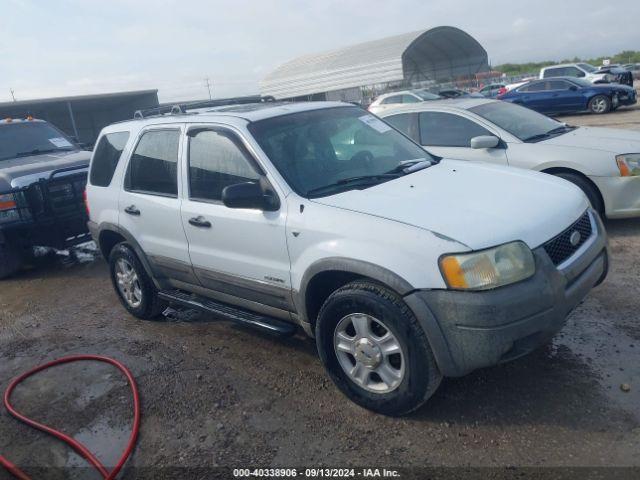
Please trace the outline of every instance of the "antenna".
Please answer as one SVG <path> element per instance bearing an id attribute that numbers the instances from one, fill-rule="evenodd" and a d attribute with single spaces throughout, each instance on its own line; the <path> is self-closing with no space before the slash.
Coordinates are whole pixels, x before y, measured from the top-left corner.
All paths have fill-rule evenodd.
<path id="1" fill-rule="evenodd" d="M 208 76 L 207 78 L 205 78 L 206 85 L 208 90 L 209 100 L 213 100 L 212 99 L 211 89 L 210 80 Z"/>
<path id="2" fill-rule="evenodd" d="M 15 97 L 15 93 L 13 89 L 13 88 L 10 87 L 10 92 L 14 103 L 15 102 L 17 101 Z"/>

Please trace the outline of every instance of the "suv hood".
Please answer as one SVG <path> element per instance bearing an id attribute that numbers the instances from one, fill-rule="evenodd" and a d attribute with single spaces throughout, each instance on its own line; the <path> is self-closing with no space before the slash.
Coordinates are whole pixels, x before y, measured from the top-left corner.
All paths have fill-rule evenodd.
<path id="1" fill-rule="evenodd" d="M 400 222 L 428 230 L 461 243 L 474 250 L 490 247 L 516 240 L 522 240 L 531 248 L 536 248 L 564 230 L 579 218 L 589 206 L 586 197 L 576 186 L 564 180 L 545 174 L 520 169 L 450 160 L 443 160 L 437 165 L 364 190 L 355 190 L 312 200 L 318 203 Z"/>
<path id="2" fill-rule="evenodd" d="M 37 181 L 41 178 L 48 178 L 52 171 L 69 167 L 81 166 L 88 167 L 91 156 L 91 152 L 79 150 L 81 151 L 60 152 L 9 159 L 0 161 L 0 192 L 2 192 L 25 186 Z"/>
<path id="3" fill-rule="evenodd" d="M 615 154 L 632 153 L 640 153 L 640 133 L 634 131 L 618 129 L 586 127 L 579 127 L 569 132 L 537 143 L 539 144 L 569 147 L 576 147 L 611 152 Z"/>

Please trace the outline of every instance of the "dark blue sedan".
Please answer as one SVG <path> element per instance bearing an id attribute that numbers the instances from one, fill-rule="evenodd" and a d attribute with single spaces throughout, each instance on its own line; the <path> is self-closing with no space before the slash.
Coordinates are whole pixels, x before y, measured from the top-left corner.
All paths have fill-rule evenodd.
<path id="1" fill-rule="evenodd" d="M 524 106 L 545 114 L 554 114 L 587 111 L 600 114 L 615 110 L 619 106 L 636 104 L 636 91 L 631 87 L 619 84 L 593 84 L 585 80 L 569 77 L 555 77 L 531 81 L 524 84 L 497 97 L 497 98 Z"/>

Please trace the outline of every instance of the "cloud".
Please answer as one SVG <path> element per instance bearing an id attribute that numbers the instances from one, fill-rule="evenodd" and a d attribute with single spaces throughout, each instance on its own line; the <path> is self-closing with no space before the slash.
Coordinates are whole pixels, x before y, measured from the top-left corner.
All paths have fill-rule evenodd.
<path id="1" fill-rule="evenodd" d="M 159 88 L 161 100 L 166 101 L 207 97 L 204 78 L 211 78 L 215 97 L 257 93 L 259 80 L 276 66 L 297 56 L 405 32 L 443 25 L 457 26 L 472 35 L 486 48 L 493 64 L 509 61 L 523 61 L 612 54 L 621 50 L 638 48 L 640 37 L 634 19 L 640 18 L 640 3 L 635 0 L 618 0 L 615 8 L 600 4 L 599 0 L 540 1 L 524 15 L 521 5 L 502 4 L 482 9 L 475 0 L 394 0 L 329 0 L 302 2 L 295 0 L 61 0 L 52 3 L 34 0 L 4 0 L 0 22 L 0 101 L 10 99 L 9 86 L 22 99 L 55 95 L 68 95 L 143 88 Z"/>

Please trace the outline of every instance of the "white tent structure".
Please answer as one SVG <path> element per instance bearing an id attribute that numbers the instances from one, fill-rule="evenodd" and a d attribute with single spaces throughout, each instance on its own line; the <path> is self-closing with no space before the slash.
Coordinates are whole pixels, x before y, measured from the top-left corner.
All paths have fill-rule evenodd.
<path id="1" fill-rule="evenodd" d="M 411 83 L 428 80 L 443 82 L 489 70 L 487 51 L 472 37 L 457 27 L 443 26 L 367 42 L 323 53 L 302 56 L 282 65 L 266 76 L 261 83 L 261 93 L 281 99 L 316 95 L 334 91 L 396 82 Z"/>

